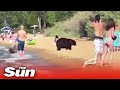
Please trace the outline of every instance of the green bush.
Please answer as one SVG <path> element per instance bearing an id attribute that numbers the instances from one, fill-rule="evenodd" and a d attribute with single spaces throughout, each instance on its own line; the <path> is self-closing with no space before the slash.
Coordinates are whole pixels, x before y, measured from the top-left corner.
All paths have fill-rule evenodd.
<path id="1" fill-rule="evenodd" d="M 53 36 L 58 35 L 62 37 L 71 37 L 69 38 L 74 37 L 80 37 L 81 35 L 80 30 L 81 32 L 81 27 L 82 27 L 84 26 L 80 25 L 80 22 L 83 22 L 87 20 L 88 18 L 89 20 L 89 16 L 94 14 L 90 11 L 80 11 L 76 13 L 75 13 L 73 17 L 65 21 L 59 22 L 58 22 L 52 27 L 45 30 L 44 34 L 47 36 Z"/>
<path id="2" fill-rule="evenodd" d="M 80 37 L 82 35 L 81 30 L 86 30 L 89 38 L 92 40 L 93 40 L 94 36 L 94 29 L 95 28 L 91 27 L 92 20 L 93 22 L 93 17 L 98 14 L 99 15 L 101 16 L 102 21 L 107 22 L 105 21 L 109 18 L 114 18 L 116 22 L 116 25 L 120 25 L 120 11 L 93 11 L 95 12 L 91 11 L 79 11 L 75 13 L 73 17 L 61 22 L 62 21 L 55 23 L 55 25 L 53 27 L 46 29 L 45 34 L 47 36 L 51 36 L 58 35 L 62 37 Z M 81 24 L 82 23 L 84 24 Z"/>
<path id="3" fill-rule="evenodd" d="M 88 21 L 85 27 L 86 30 L 89 38 L 92 40 L 94 39 L 94 29 L 91 25 L 91 21 Z"/>
<path id="4" fill-rule="evenodd" d="M 50 29 L 44 32 L 45 36 L 53 36 L 58 35 L 59 37 L 63 37 L 70 38 L 79 37 L 79 34 L 72 31 L 71 33 L 69 30 L 69 32 L 66 30 L 64 30 L 60 29 L 62 30 L 56 29 L 57 30 Z"/>
<path id="5" fill-rule="evenodd" d="M 25 29 L 26 32 L 32 34 L 34 32 L 30 29 Z"/>
<path id="6" fill-rule="evenodd" d="M 120 15 L 120 11 L 96 11 L 95 15 L 96 14 L 97 16 L 97 14 L 101 16 L 102 21 L 105 22 L 109 19 L 107 18 L 114 18 L 115 22 L 116 20 L 116 25 L 120 25 L 120 19 L 119 21 Z M 95 28 L 91 27 L 92 16 L 91 15 L 88 21 L 87 20 L 86 28 L 88 35 L 89 38 L 92 39 L 94 38 L 94 29 Z"/>

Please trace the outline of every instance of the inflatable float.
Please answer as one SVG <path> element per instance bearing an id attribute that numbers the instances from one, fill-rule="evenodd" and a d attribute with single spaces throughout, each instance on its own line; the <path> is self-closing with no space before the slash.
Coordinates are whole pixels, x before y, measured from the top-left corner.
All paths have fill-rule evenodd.
<path id="1" fill-rule="evenodd" d="M 28 45 L 35 45 L 36 44 L 36 40 L 34 39 L 32 39 L 28 41 L 27 44 Z"/>

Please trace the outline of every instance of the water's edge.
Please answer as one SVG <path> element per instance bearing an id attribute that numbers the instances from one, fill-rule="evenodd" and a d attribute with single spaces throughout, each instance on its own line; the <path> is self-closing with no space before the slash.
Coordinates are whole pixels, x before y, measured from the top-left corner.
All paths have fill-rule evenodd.
<path id="1" fill-rule="evenodd" d="M 9 52 L 9 48 L 4 46 L 0 46 L 0 60 L 9 60 L 7 61 L 12 60 L 19 60 L 20 58 L 18 53 L 10 54 Z M 32 58 L 36 59 L 40 57 L 36 57 L 38 56 L 31 52 L 25 52 L 25 58 L 22 59 L 34 59 Z"/>

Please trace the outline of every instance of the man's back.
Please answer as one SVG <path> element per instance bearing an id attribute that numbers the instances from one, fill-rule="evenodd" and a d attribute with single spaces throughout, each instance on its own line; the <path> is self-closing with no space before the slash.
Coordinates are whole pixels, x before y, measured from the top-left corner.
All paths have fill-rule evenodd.
<path id="1" fill-rule="evenodd" d="M 98 36 L 103 37 L 103 24 L 100 20 L 100 22 L 95 22 L 94 20 L 93 25 L 95 31 L 94 32 L 95 36 Z"/>

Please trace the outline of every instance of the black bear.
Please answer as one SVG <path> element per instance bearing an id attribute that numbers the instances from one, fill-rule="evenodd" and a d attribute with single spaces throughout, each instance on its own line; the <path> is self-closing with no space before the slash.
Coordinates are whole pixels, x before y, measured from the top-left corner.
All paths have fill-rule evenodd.
<path id="1" fill-rule="evenodd" d="M 56 34 L 55 39 L 57 50 L 61 50 L 61 48 L 65 48 L 67 51 L 67 49 L 72 50 L 72 45 L 76 46 L 76 41 L 71 39 L 63 38 L 59 38 Z"/>

